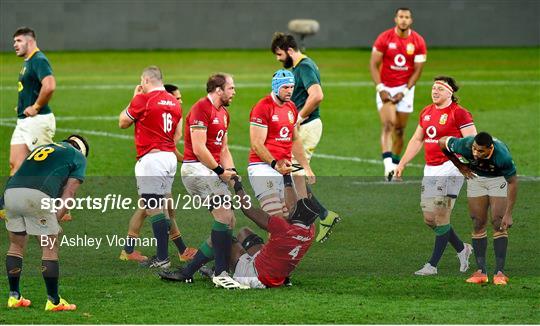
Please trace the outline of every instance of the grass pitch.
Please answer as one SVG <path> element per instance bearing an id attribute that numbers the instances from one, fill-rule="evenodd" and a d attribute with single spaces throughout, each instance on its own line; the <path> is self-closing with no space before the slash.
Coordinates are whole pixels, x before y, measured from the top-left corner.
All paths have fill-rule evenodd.
<path id="1" fill-rule="evenodd" d="M 240 292 L 213 289 L 210 283 L 199 278 L 191 285 L 162 282 L 151 272 L 117 259 L 121 248 L 104 244 L 98 248 L 62 246 L 60 294 L 80 307 L 74 313 L 44 313 L 45 289 L 39 270 L 39 254 L 34 241 L 30 241 L 24 264 L 21 288 L 24 296 L 34 301 L 31 309 L 10 311 L 0 306 L 0 323 L 201 323 L 205 324 L 270 323 L 536 323 L 540 320 L 538 238 L 540 205 L 538 199 L 540 167 L 538 151 L 540 147 L 540 49 L 432 49 L 422 77 L 416 89 L 415 108 L 406 132 L 408 139 L 414 131 L 420 110 L 429 103 L 432 77 L 443 74 L 453 76 L 463 88 L 458 92 L 462 105 L 471 111 L 478 129 L 488 131 L 508 144 L 522 178 L 510 236 L 506 271 L 510 277 L 510 286 L 504 287 L 466 285 L 453 249 L 449 246 L 439 266 L 439 276 L 422 278 L 411 275 L 429 258 L 434 234 L 423 225 L 419 204 L 419 178 L 424 160 L 420 154 L 406 171 L 407 183 L 382 185 L 379 142 L 379 123 L 368 68 L 369 50 L 315 50 L 307 52 L 320 66 L 325 98 L 322 106 L 323 138 L 311 165 L 319 178 L 315 191 L 327 207 L 340 213 L 343 218 L 328 243 L 314 245 L 294 274 L 292 288 Z M 246 176 L 249 110 L 260 98 L 269 92 L 272 73 L 280 66 L 269 51 L 168 51 L 164 52 L 95 52 L 47 53 L 56 75 L 58 87 L 51 104 L 57 117 L 57 140 L 74 130 L 88 137 L 92 151 L 88 164 L 88 178 L 78 196 L 114 193 L 135 197 L 133 130 L 118 130 L 116 116 L 127 105 L 144 66 L 155 64 L 162 68 L 166 81 L 178 84 L 182 90 L 184 117 L 193 103 L 205 94 L 204 84 L 209 74 L 219 71 L 233 73 L 238 92 L 230 108 L 231 120 L 229 139 L 237 167 Z M 0 59 L 0 175 L 8 175 L 9 142 L 15 120 L 16 82 L 22 61 L 11 53 L 2 53 Z M 66 236 L 104 237 L 114 235 L 124 236 L 132 210 L 113 210 L 105 213 L 89 210 L 75 210 L 73 222 L 63 225 Z M 211 222 L 206 211 L 178 210 L 177 219 L 188 245 L 196 246 L 207 236 Z M 453 225 L 462 239 L 469 241 L 470 227 L 464 189 L 453 213 Z M 7 232 L 0 232 L 0 252 L 7 249 Z M 257 227 L 237 213 L 238 226 Z M 494 258 L 490 239 L 487 264 L 493 269 Z M 177 177 L 174 193 L 186 193 Z M 0 281 L 0 293 L 7 295 L 7 280 Z M 149 225 L 145 225 L 143 236 L 151 236 Z M 155 248 L 142 248 L 150 256 Z M 171 257 L 176 250 L 170 245 Z"/>

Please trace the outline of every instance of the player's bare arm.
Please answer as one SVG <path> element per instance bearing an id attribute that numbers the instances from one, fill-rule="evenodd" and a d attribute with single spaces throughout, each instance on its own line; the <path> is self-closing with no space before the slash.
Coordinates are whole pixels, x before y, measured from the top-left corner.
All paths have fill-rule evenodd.
<path id="1" fill-rule="evenodd" d="M 298 115 L 298 119 L 300 122 L 308 117 L 319 105 L 323 101 L 324 95 L 321 86 L 318 84 L 313 84 L 307 89 L 308 97 L 303 107 L 300 111 Z"/>
<path id="2" fill-rule="evenodd" d="M 254 125 L 250 125 L 250 138 L 251 148 L 257 155 L 260 159 L 269 164 L 271 164 L 274 159 L 272 155 L 268 150 L 264 144 L 266 140 L 268 132 L 268 127 L 262 127 Z"/>
<path id="3" fill-rule="evenodd" d="M 119 118 L 119 128 L 124 129 L 129 128 L 134 122 L 134 120 L 130 117 L 128 116 L 127 112 L 127 108 L 120 113 Z"/>
<path id="4" fill-rule="evenodd" d="M 292 153 L 294 157 L 302 167 L 305 170 L 308 183 L 313 185 L 316 181 L 316 178 L 305 155 L 305 153 L 301 137 L 299 135 L 298 130 L 295 130 L 293 136 Z"/>
<path id="5" fill-rule="evenodd" d="M 232 155 L 228 147 L 228 138 L 226 134 L 225 135 L 223 139 L 223 145 L 221 150 L 220 157 L 221 164 L 225 170 L 225 172 L 219 177 L 224 181 L 228 182 L 232 176 L 238 174 L 233 170 L 235 167 Z"/>
<path id="6" fill-rule="evenodd" d="M 502 219 L 501 226 L 501 230 L 505 230 L 512 226 L 513 222 L 512 215 L 513 208 L 515 203 L 517 199 L 518 185 L 518 181 L 517 174 L 507 179 L 508 189 L 507 201 L 507 205 L 505 213 Z"/>
<path id="7" fill-rule="evenodd" d="M 391 101 L 390 94 L 386 91 L 381 88 L 385 86 L 381 83 L 380 72 L 379 68 L 382 62 L 383 57 L 383 53 L 376 50 L 372 50 L 370 61 L 369 67 L 370 65 L 370 71 L 372 79 L 377 88 L 380 97 L 383 103 Z"/>
<path id="8" fill-rule="evenodd" d="M 38 97 L 33 105 L 29 106 L 24 110 L 24 114 L 29 117 L 37 115 L 42 107 L 46 105 L 51 99 L 54 92 L 56 88 L 56 83 L 55 79 L 53 75 L 48 75 L 41 80 L 41 89 L 39 93 Z"/>
<path id="9" fill-rule="evenodd" d="M 413 135 L 409 141 L 407 147 L 403 156 L 395 170 L 396 176 L 398 178 L 402 177 L 403 172 L 407 164 L 419 153 L 423 146 L 423 139 L 424 131 L 422 127 L 418 125 Z"/>
<path id="10" fill-rule="evenodd" d="M 241 208 L 245 216 L 252 220 L 256 224 L 262 229 L 267 230 L 269 221 L 270 215 L 259 208 L 253 206 L 249 201 L 249 196 L 245 192 L 238 176 L 234 176 L 231 180 L 232 180 L 235 193 L 239 196 L 241 204 Z"/>
<path id="11" fill-rule="evenodd" d="M 207 136 L 207 132 L 206 128 L 191 128 L 190 130 L 192 141 L 193 151 L 199 162 L 201 162 L 205 166 L 210 169 L 217 168 L 218 164 L 215 160 L 210 152 L 206 146 Z"/>
<path id="12" fill-rule="evenodd" d="M 441 137 L 438 142 L 439 147 L 441 150 L 458 169 L 464 176 L 467 179 L 471 179 L 475 177 L 476 176 L 472 170 L 465 164 L 460 161 L 448 148 L 447 143 L 448 145 L 448 139 L 452 138 L 448 136 L 444 136 L 446 137 Z"/>
<path id="13" fill-rule="evenodd" d="M 81 185 L 81 181 L 75 178 L 68 178 L 66 182 L 66 185 L 64 186 L 61 198 L 62 199 L 61 203 L 66 203 L 66 200 L 75 198 L 76 192 L 80 185 Z M 56 218 L 60 221 L 65 214 L 66 214 L 68 210 L 65 205 L 61 205 L 63 206 L 56 212 Z"/>

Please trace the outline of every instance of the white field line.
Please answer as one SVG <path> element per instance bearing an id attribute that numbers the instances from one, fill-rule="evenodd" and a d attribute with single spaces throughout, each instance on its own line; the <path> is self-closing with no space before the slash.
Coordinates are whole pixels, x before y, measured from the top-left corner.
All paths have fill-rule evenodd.
<path id="1" fill-rule="evenodd" d="M 76 133 L 83 135 L 89 135 L 107 137 L 133 141 L 133 136 L 131 135 L 101 131 L 96 130 L 68 128 L 57 128 L 56 130 L 61 132 Z M 382 162 L 379 160 L 362 158 L 358 157 L 341 156 L 319 153 L 315 153 L 314 156 L 315 157 L 337 161 L 343 161 L 363 163 L 382 165 Z M 80 121 L 89 120 L 116 121 L 119 116 L 90 116 L 86 117 L 82 116 L 64 116 L 60 117 L 56 117 L 56 121 L 71 121 L 76 120 Z M 15 119 L 11 118 L 0 119 L 0 126 L 13 128 L 15 125 Z M 246 152 L 251 149 L 248 147 L 239 145 L 229 144 L 229 149 Z M 418 168 L 424 167 L 423 165 L 410 163 L 408 166 Z"/>
<path id="2" fill-rule="evenodd" d="M 460 81 L 460 85 L 475 86 L 515 86 L 540 85 L 540 80 L 468 80 Z M 70 85 L 63 85 L 61 84 L 56 86 L 58 90 L 97 90 L 132 89 L 134 88 L 135 84 L 122 84 Z M 333 82 L 322 82 L 323 87 L 375 87 L 371 81 L 355 81 Z M 260 88 L 269 87 L 270 83 L 261 83 L 256 82 L 252 83 L 236 83 L 236 89 L 249 88 Z M 179 83 L 179 86 L 183 89 L 187 89 L 204 88 L 204 84 L 194 83 Z M 6 86 L 2 85 L 0 88 L 1 91 L 8 90 L 16 90 L 16 86 Z M 432 81 L 421 81 L 416 84 L 422 86 L 432 85 Z"/>

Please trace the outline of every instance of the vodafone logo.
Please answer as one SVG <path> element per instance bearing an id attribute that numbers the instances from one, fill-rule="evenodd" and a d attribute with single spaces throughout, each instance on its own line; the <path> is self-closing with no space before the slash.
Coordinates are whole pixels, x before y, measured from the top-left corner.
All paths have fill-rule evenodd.
<path id="1" fill-rule="evenodd" d="M 285 138 L 288 137 L 289 133 L 289 131 L 288 127 L 282 127 L 280 131 L 280 136 L 281 138 Z"/>
<path id="2" fill-rule="evenodd" d="M 428 136 L 429 137 L 433 139 L 435 137 L 436 137 L 437 132 L 435 127 L 434 126 L 430 126 L 426 129 L 426 133 Z"/>
<path id="3" fill-rule="evenodd" d="M 223 138 L 225 133 L 223 129 L 219 130 L 216 136 L 216 142 L 215 140 L 214 144 L 219 145 L 223 144 L 222 143 Z"/>
<path id="4" fill-rule="evenodd" d="M 406 63 L 406 59 L 404 55 L 402 54 L 397 54 L 394 58 L 394 62 L 396 66 L 401 67 L 403 67 Z"/>

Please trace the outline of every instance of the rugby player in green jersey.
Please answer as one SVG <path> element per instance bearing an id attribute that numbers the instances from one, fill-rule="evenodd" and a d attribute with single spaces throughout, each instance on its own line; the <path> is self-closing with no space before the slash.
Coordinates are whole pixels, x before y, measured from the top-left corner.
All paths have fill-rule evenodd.
<path id="1" fill-rule="evenodd" d="M 517 198 L 518 182 L 516 168 L 507 145 L 493 137 L 486 132 L 480 132 L 475 136 L 461 138 L 449 137 L 442 137 L 439 141 L 439 146 L 467 179 L 467 194 L 470 214 L 473 220 L 474 228 L 472 238 L 472 243 L 478 267 L 476 272 L 466 282 L 479 284 L 489 282 L 486 267 L 487 233 L 488 209 L 491 209 L 493 232 L 493 242 L 496 266 L 493 279 L 493 283 L 497 285 L 506 285 L 509 279 L 504 273 L 504 268 L 508 243 L 508 230 L 512 224 L 512 211 Z M 459 159 L 455 154 L 460 155 Z"/>
<path id="2" fill-rule="evenodd" d="M 75 310 L 76 306 L 61 298 L 58 293 L 59 264 L 58 259 L 60 226 L 58 222 L 67 210 L 65 205 L 58 205 L 74 199 L 76 191 L 85 178 L 86 163 L 89 147 L 85 139 L 77 135 L 71 135 L 64 142 L 47 144 L 35 148 L 25 160 L 13 177 L 7 183 L 5 193 L 6 227 L 9 232 L 10 245 L 6 257 L 6 268 L 10 291 L 7 306 L 11 308 L 27 307 L 31 304 L 30 300 L 23 298 L 19 287 L 24 251 L 26 247 L 29 235 L 36 236 L 42 251 L 42 263 L 41 268 L 48 295 L 45 310 L 52 311 Z"/>

